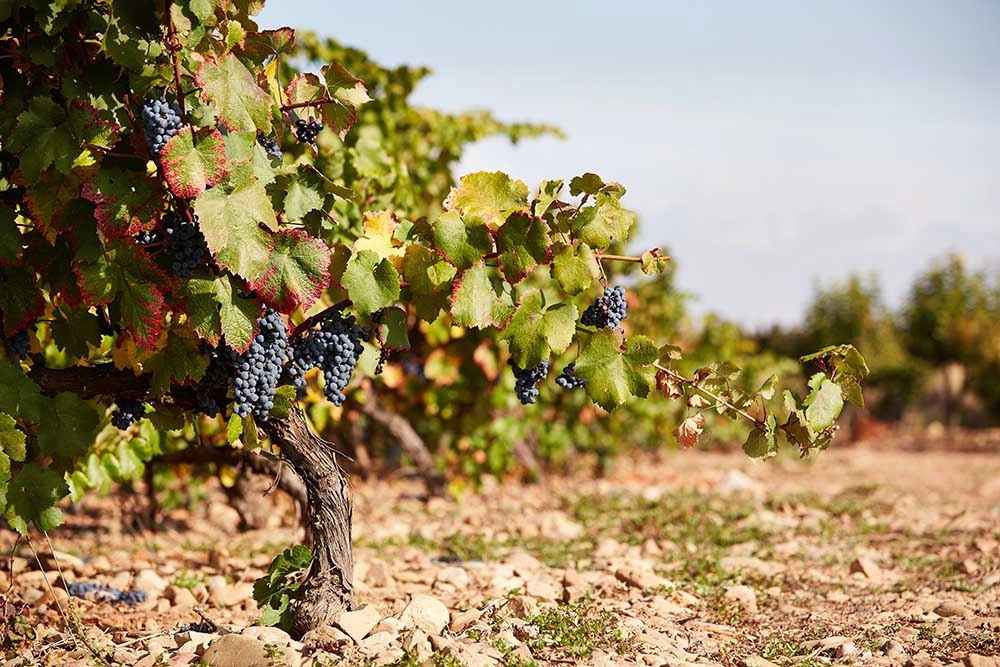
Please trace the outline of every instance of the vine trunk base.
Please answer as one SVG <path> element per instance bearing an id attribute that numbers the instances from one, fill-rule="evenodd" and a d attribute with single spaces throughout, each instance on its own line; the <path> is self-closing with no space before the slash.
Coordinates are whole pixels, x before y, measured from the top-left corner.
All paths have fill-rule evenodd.
<path id="1" fill-rule="evenodd" d="M 311 429 L 302 410 L 295 406 L 285 419 L 272 418 L 265 427 L 273 443 L 277 445 L 304 485 L 306 492 L 306 530 L 314 559 L 302 588 L 303 596 L 295 611 L 293 634 L 300 636 L 319 627 L 333 623 L 340 614 L 353 608 L 353 559 L 351 537 L 352 506 L 348 479 L 338 464 L 335 450 Z"/>

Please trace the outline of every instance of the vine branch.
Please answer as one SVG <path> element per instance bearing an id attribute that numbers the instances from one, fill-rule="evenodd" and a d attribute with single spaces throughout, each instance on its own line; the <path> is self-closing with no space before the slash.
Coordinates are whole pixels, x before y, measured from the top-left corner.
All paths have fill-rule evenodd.
<path id="1" fill-rule="evenodd" d="M 165 15 L 167 26 L 167 45 L 170 50 L 171 54 L 174 76 L 177 89 L 176 93 L 178 105 L 182 118 L 185 114 L 185 95 L 182 84 L 180 66 L 178 54 L 180 50 L 181 46 L 177 38 L 171 10 L 172 0 L 165 0 Z"/>
<path id="2" fill-rule="evenodd" d="M 767 424 L 761 420 L 757 419 L 743 409 L 739 408 L 723 397 L 711 391 L 701 387 L 691 380 L 671 369 L 662 365 L 658 361 L 653 363 L 653 366 L 674 380 L 712 400 L 745 419 L 759 428 L 764 428 Z"/>

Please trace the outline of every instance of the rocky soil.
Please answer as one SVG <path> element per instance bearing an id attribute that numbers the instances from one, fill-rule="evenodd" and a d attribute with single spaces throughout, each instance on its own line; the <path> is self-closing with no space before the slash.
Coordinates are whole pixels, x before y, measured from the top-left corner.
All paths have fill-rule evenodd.
<path id="1" fill-rule="evenodd" d="M 491 483 L 454 501 L 420 498 L 421 485 L 405 479 L 358 485 L 355 489 L 356 594 L 363 606 L 333 626 L 295 641 L 277 628 L 261 627 L 251 588 L 276 553 L 301 539 L 290 500 L 271 495 L 271 525 L 268 529 L 239 533 L 235 514 L 213 483 L 181 486 L 197 503 L 160 513 L 155 532 L 137 520 L 146 499 L 123 492 L 87 500 L 67 512 L 67 525 L 49 536 L 15 543 L 10 531 L 0 532 L 0 549 L 13 556 L 0 567 L 0 588 L 10 605 L 0 607 L 6 653 L 0 665 L 293 665 L 638 665 L 931 665 L 1000 666 L 1000 591 L 1000 458 L 994 453 L 912 452 L 846 447 L 805 462 L 784 458 L 756 466 L 738 454 L 684 452 L 620 462 L 608 478 L 551 478 L 539 484 Z M 133 606 L 69 597 L 64 584 L 75 580 L 146 592 L 147 600 Z M 198 622 L 207 633 L 181 629 Z"/>

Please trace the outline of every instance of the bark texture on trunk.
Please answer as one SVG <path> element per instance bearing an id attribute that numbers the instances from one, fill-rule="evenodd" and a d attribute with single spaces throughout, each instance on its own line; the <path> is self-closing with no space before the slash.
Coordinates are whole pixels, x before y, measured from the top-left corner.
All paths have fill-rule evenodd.
<path id="1" fill-rule="evenodd" d="M 352 505 L 348 479 L 337 463 L 335 449 L 311 429 L 302 410 L 296 405 L 285 419 L 273 418 L 263 425 L 273 443 L 279 446 L 285 457 L 304 484 L 307 498 L 305 514 L 314 560 L 302 589 L 304 595 L 295 612 L 293 631 L 298 637 L 321 626 L 333 623 L 342 611 L 353 609 L 353 560 L 351 538 Z"/>

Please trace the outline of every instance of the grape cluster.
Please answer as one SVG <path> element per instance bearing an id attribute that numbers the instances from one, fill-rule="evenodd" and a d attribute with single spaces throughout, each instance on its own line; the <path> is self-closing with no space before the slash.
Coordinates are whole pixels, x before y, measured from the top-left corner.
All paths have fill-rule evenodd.
<path id="1" fill-rule="evenodd" d="M 130 607 L 145 601 L 147 597 L 145 592 L 138 590 L 132 590 L 123 592 L 116 588 L 91 582 L 73 582 L 66 585 L 66 590 L 69 595 L 79 598 L 83 598 L 92 593 L 95 600 L 124 604 Z"/>
<path id="2" fill-rule="evenodd" d="M 236 354 L 234 350 L 228 347 L 229 359 L 235 373 L 233 380 L 235 401 L 234 412 L 243 418 L 252 412 L 254 417 L 260 420 L 266 420 L 274 406 L 274 398 L 283 364 L 288 357 L 289 344 L 286 325 L 280 315 L 272 309 L 268 309 L 257 321 L 259 331 L 247 350 L 241 354 Z"/>
<path id="3" fill-rule="evenodd" d="M 335 308 L 322 323 L 319 329 L 310 330 L 294 342 L 288 371 L 301 395 L 305 386 L 305 375 L 311 368 L 320 368 L 324 377 L 324 396 L 335 405 L 340 407 L 346 399 L 345 390 L 363 350 L 364 332 L 357 324 L 353 315 L 345 316 L 341 310 Z"/>
<path id="4" fill-rule="evenodd" d="M 624 288 L 620 286 L 605 289 L 603 296 L 597 298 L 584 312 L 581 319 L 582 324 L 599 328 L 616 328 L 627 315 L 627 306 Z"/>
<path id="5" fill-rule="evenodd" d="M 540 393 L 539 392 L 536 385 L 548 376 L 549 368 L 549 364 L 548 360 L 543 360 L 537 365 L 531 368 L 525 369 L 520 368 L 512 359 L 508 359 L 508 364 L 512 367 L 515 378 L 515 392 L 522 405 L 535 404 Z"/>
<path id="6" fill-rule="evenodd" d="M 31 348 L 30 336 L 29 332 L 30 326 L 26 326 L 18 331 L 12 336 L 4 341 L 4 347 L 8 357 L 14 359 L 20 359 L 25 358 L 30 354 Z"/>
<path id="7" fill-rule="evenodd" d="M 566 366 L 556 379 L 557 385 L 567 390 L 585 387 L 587 383 L 584 379 L 580 378 L 575 375 L 575 361 Z"/>
<path id="8" fill-rule="evenodd" d="M 111 418 L 111 423 L 120 430 L 126 430 L 135 422 L 142 418 L 145 414 L 145 406 L 141 401 L 125 398 L 117 398 L 115 401 L 116 409 Z"/>
<path id="9" fill-rule="evenodd" d="M 258 133 L 257 138 L 257 143 L 264 148 L 266 152 L 269 156 L 281 159 L 282 157 L 282 151 L 275 139 L 267 136 L 262 133 Z"/>
<path id="10" fill-rule="evenodd" d="M 154 156 L 158 156 L 166 142 L 176 134 L 183 126 L 179 106 L 175 103 L 168 104 L 165 100 L 154 99 L 146 102 L 141 109 L 141 114 L 146 127 L 144 134 L 146 142 Z"/>
<path id="11" fill-rule="evenodd" d="M 296 136 L 299 142 L 303 143 L 314 144 L 317 137 L 324 127 L 322 122 L 311 116 L 308 121 L 301 119 L 296 119 L 295 130 Z"/>
<path id="12" fill-rule="evenodd" d="M 135 241 L 140 245 L 144 246 L 154 242 L 155 238 L 153 232 L 149 230 L 143 230 L 138 233 L 135 237 Z"/>
<path id="13" fill-rule="evenodd" d="M 197 223 L 185 220 L 175 215 L 170 215 L 164 222 L 164 229 L 167 246 L 174 258 L 171 267 L 174 275 L 181 278 L 189 277 L 195 269 L 205 265 L 210 255 L 206 240 Z"/>
<path id="14" fill-rule="evenodd" d="M 225 396 L 228 390 L 231 373 L 231 367 L 226 357 L 219 355 L 213 355 L 204 375 L 195 386 L 195 395 L 201 412 L 207 416 L 214 417 L 222 412 L 222 407 L 219 403 L 218 397 Z"/>

